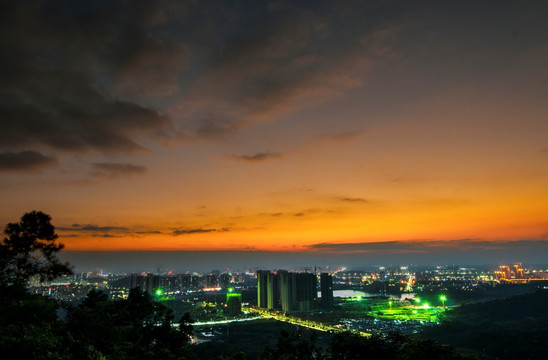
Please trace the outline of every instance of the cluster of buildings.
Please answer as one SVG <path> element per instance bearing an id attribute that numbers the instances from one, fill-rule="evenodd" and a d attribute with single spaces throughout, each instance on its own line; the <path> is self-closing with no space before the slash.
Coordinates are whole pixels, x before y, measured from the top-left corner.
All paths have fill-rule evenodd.
<path id="1" fill-rule="evenodd" d="M 134 273 L 129 276 L 129 289 L 138 287 L 143 290 L 153 294 L 159 289 L 166 293 L 177 293 L 201 291 L 206 291 L 225 290 L 236 284 L 240 286 L 255 286 L 254 274 L 238 273 L 222 273 L 218 270 L 213 270 L 208 274 L 204 275 L 200 274 L 191 274 L 187 273 L 181 274 L 172 274 L 162 275 L 150 273 L 142 273 L 138 274 Z"/>
<path id="2" fill-rule="evenodd" d="M 511 266 L 506 265 L 502 265 L 499 267 L 499 271 L 494 271 L 495 276 L 498 281 L 503 281 L 522 280 L 526 279 L 525 270 L 521 267 L 521 263 L 513 265 L 513 272 L 510 267 Z"/>
<path id="3" fill-rule="evenodd" d="M 325 273 L 321 273 L 319 277 L 320 281 L 320 298 L 318 301 L 318 279 L 317 275 L 310 273 L 302 273 L 290 272 L 283 270 L 279 270 L 275 272 L 260 270 L 257 273 L 257 307 L 270 310 L 280 310 L 286 313 L 305 312 L 317 310 L 330 310 L 334 307 L 333 288 L 333 282 L 332 275 Z"/>

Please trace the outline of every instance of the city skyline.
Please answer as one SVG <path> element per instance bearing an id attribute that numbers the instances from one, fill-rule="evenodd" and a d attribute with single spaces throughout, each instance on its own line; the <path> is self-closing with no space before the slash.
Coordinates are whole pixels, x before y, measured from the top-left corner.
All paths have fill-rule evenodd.
<path id="1" fill-rule="evenodd" d="M 49 214 L 64 246 L 63 257 L 87 263 L 109 258 L 110 250 L 136 264 L 149 256 L 151 265 L 161 261 L 169 251 L 188 252 L 188 262 L 232 256 L 231 261 L 299 261 L 359 264 L 366 261 L 405 263 L 445 262 L 490 263 L 519 261 L 537 263 L 548 247 L 548 104 L 546 2 L 482 1 L 401 3 L 390 1 L 336 3 L 325 1 L 293 2 L 205 1 L 194 3 L 147 1 L 143 2 L 61 2 L 49 3 L 15 2 L 5 5 L 0 26 L 5 37 L 0 42 L 3 49 L 0 112 L 3 130 L 0 134 L 0 220 L 2 227 L 34 209 Z"/>

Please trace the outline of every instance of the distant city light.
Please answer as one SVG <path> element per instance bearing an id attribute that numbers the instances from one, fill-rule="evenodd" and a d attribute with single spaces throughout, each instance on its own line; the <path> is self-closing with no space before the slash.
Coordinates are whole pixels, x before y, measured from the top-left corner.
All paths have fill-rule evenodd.
<path id="1" fill-rule="evenodd" d="M 221 290 L 221 287 L 211 287 L 209 288 L 203 288 L 202 290 L 206 292 L 219 291 Z"/>

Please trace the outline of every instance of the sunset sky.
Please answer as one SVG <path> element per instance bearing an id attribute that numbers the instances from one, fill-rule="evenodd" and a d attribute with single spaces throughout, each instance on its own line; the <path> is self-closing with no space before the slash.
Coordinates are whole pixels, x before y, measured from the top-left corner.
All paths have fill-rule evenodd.
<path id="1" fill-rule="evenodd" d="M 67 250 L 218 250 L 331 252 L 420 251 L 439 248 L 483 247 L 515 241 L 526 241 L 545 250 L 548 237 L 548 9 L 547 1 L 239 1 L 2 1 L 0 47 L 0 224 L 17 221 L 25 212 L 38 209 L 50 215 Z"/>

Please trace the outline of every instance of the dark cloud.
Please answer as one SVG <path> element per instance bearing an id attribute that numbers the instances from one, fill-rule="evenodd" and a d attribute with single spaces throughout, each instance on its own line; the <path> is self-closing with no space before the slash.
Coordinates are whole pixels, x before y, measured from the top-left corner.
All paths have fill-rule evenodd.
<path id="1" fill-rule="evenodd" d="M 177 236 L 182 235 L 186 235 L 199 233 L 203 233 L 216 232 L 217 230 L 218 229 L 213 229 L 195 228 L 191 228 L 187 229 L 177 229 L 172 232 L 172 235 Z"/>
<path id="2" fill-rule="evenodd" d="M 102 234 L 95 234 L 95 233 L 91 235 L 92 237 L 105 238 L 113 238 L 122 237 L 119 235 L 115 235 L 106 233 Z"/>
<path id="3" fill-rule="evenodd" d="M 183 65 L 180 46 L 168 40 L 156 38 L 150 30 L 161 25 L 161 9 L 158 2 L 135 2 L 131 4 L 120 2 L 22 2 L 4 3 L 0 17 L 0 31 L 4 34 L 0 40 L 3 55 L 0 60 L 2 75 L 0 82 L 0 117 L 3 130 L 0 134 L 0 148 L 12 149 L 25 147 L 44 146 L 67 153 L 93 151 L 112 153 L 134 152 L 145 149 L 138 137 L 166 136 L 172 128 L 168 118 L 150 107 L 130 99 L 137 99 L 144 91 L 161 93 L 172 92 L 175 85 L 168 82 L 172 74 Z"/>
<path id="4" fill-rule="evenodd" d="M 124 226 L 104 226 L 93 224 L 77 224 L 77 223 L 70 226 L 60 227 L 56 228 L 63 232 L 68 232 L 68 234 L 62 234 L 62 237 L 79 237 L 83 236 L 102 237 L 113 237 L 132 236 L 153 235 L 166 233 L 159 230 L 141 230 L 139 226 L 126 227 Z M 71 232 L 75 232 L 78 234 L 70 234 Z"/>
<path id="5" fill-rule="evenodd" d="M 161 234 L 164 233 L 158 230 L 152 230 L 150 231 L 136 231 L 135 234 Z"/>
<path id="6" fill-rule="evenodd" d="M 364 203 L 369 201 L 363 198 L 356 198 L 348 197 L 344 197 L 340 199 L 340 200 L 344 202 L 359 203 Z"/>
<path id="7" fill-rule="evenodd" d="M 432 254 L 438 252 L 456 251 L 461 252 L 488 251 L 512 251 L 512 249 L 524 249 L 528 247 L 537 248 L 548 247 L 548 241 L 544 240 L 497 241 L 489 241 L 478 239 L 459 239 L 457 240 L 444 241 L 430 240 L 417 240 L 397 241 L 350 243 L 322 243 L 311 245 L 309 248 L 313 250 L 339 252 L 356 252 L 385 254 L 396 253 L 427 253 Z"/>
<path id="8" fill-rule="evenodd" d="M 130 229 L 126 227 L 110 226 L 101 226 L 90 224 L 71 224 L 73 225 L 69 228 L 60 228 L 63 230 L 79 231 L 92 232 L 111 232 L 109 231 L 126 232 L 130 230 Z"/>
<path id="9" fill-rule="evenodd" d="M 146 172 L 146 167 L 127 163 L 93 163 L 93 172 L 91 173 L 93 176 L 104 177 L 109 177 L 114 178 L 126 176 L 141 175 Z"/>
<path id="10" fill-rule="evenodd" d="M 69 153 L 91 151 L 111 153 L 127 153 L 145 149 L 145 139 L 170 136 L 181 139 L 198 138 L 218 139 L 257 123 L 271 121 L 309 106 L 322 103 L 360 85 L 377 51 L 369 51 L 371 41 L 364 41 L 379 32 L 364 21 L 356 21 L 356 9 L 323 2 L 296 4 L 240 1 L 230 2 L 206 1 L 182 4 L 140 0 L 129 2 L 88 1 L 32 2 L 7 2 L 0 15 L 1 47 L 0 114 L 3 130 L 0 136 L 0 148 L 10 149 L 43 146 Z M 170 119 L 152 106 L 157 98 L 163 108 L 169 108 L 181 129 L 188 133 L 176 135 Z M 263 161 L 273 154 L 241 158 L 246 161 Z M 385 30 L 382 45 L 389 49 L 390 40 Z M 357 12 L 367 16 L 367 6 Z M 342 20 L 346 27 L 338 26 Z"/>
<path id="11" fill-rule="evenodd" d="M 35 151 L 27 150 L 28 151 L 14 152 L 0 152 L 0 171 L 26 172 L 35 171 L 50 167 L 55 165 L 59 162 L 55 157 L 47 156 Z"/>
<path id="12" fill-rule="evenodd" d="M 238 160 L 255 163 L 262 162 L 274 159 L 278 159 L 281 158 L 281 154 L 275 153 L 270 153 L 266 152 L 268 153 L 259 153 L 252 155 L 238 155 L 232 154 L 231 158 Z"/>
<path id="13" fill-rule="evenodd" d="M 189 135 L 199 138 L 220 138 L 258 123 L 274 121 L 305 108 L 323 103 L 343 94 L 347 91 L 361 85 L 377 53 L 368 49 L 373 45 L 364 40 L 374 32 L 366 21 L 357 21 L 356 13 L 327 2 L 320 2 L 295 4 L 290 2 L 279 3 L 275 6 L 260 2 L 218 3 L 215 13 L 227 15 L 210 22 L 205 36 L 211 32 L 216 34 L 210 49 L 204 50 L 209 56 L 209 66 L 195 81 L 187 96 L 180 100 L 176 116 L 181 117 L 189 126 Z M 391 39 L 388 35 L 383 38 L 383 46 L 390 49 Z M 359 9 L 359 14 L 368 15 L 366 9 Z M 346 26 L 340 27 L 339 22 L 344 22 Z"/>

